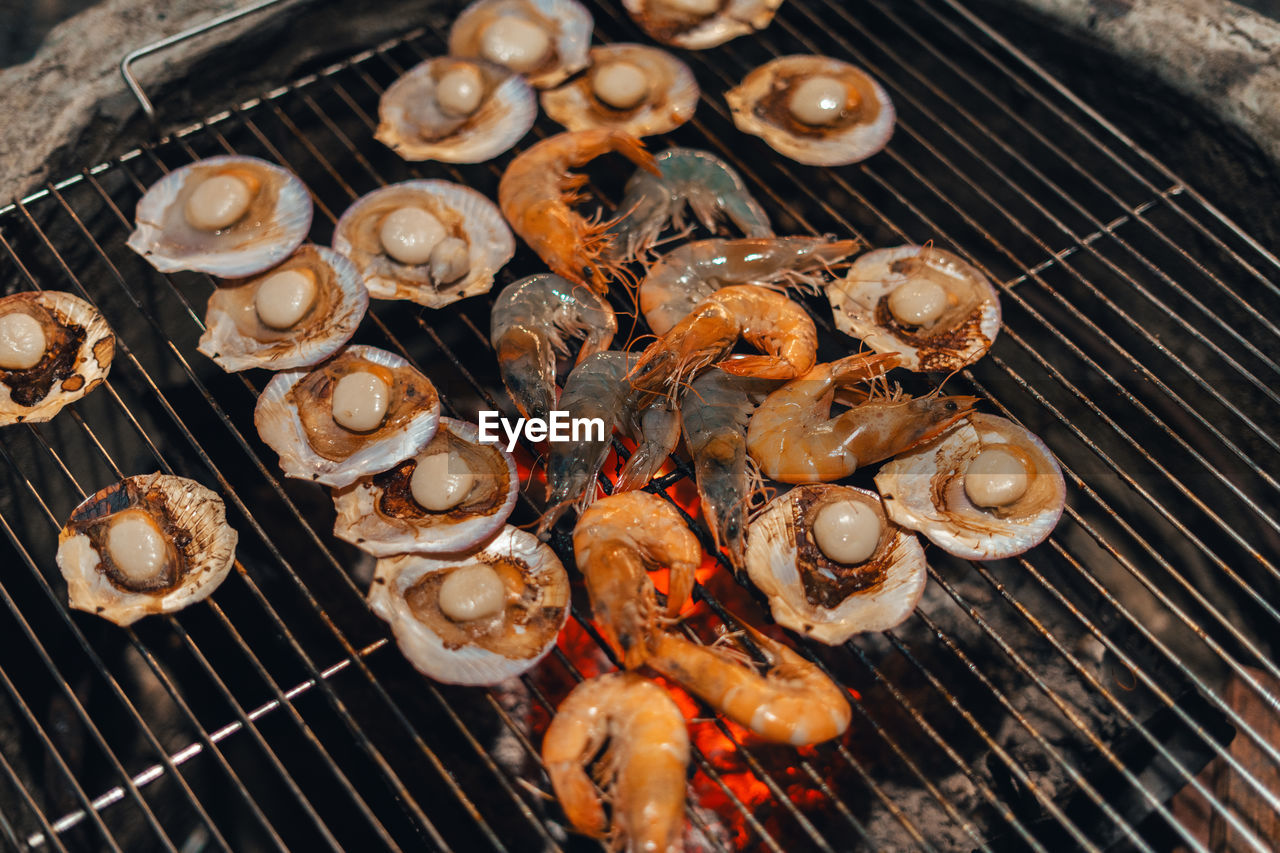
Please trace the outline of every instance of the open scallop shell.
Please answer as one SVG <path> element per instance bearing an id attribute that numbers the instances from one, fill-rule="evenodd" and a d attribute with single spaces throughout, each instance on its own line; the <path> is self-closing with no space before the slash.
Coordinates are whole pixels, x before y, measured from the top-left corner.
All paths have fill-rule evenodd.
<path id="1" fill-rule="evenodd" d="M 817 166 L 839 166 L 859 162 L 880 151 L 889 142 L 895 123 L 895 110 L 887 93 L 879 83 L 855 66 L 830 57 L 811 55 L 794 55 L 777 58 L 751 71 L 740 84 L 725 93 L 736 126 L 744 132 L 761 137 L 776 151 L 800 163 Z M 856 106 L 849 108 L 831 125 L 811 126 L 803 124 L 792 117 L 788 105 L 792 87 L 813 76 L 829 77 L 842 81 L 851 99 L 857 94 Z"/>
<path id="2" fill-rule="evenodd" d="M 190 479 L 157 473 L 130 477 L 95 493 L 76 507 L 60 533 L 56 561 L 67 584 L 70 607 L 96 614 L 124 627 L 149 614 L 174 612 L 209 596 L 226 577 L 233 565 L 238 533 L 226 523 L 224 504 L 217 494 Z M 145 511 L 171 544 L 175 563 L 168 583 L 148 590 L 130 589 L 116 573 L 104 543 L 113 518 L 125 510 Z"/>
<path id="3" fill-rule="evenodd" d="M 359 481 L 334 495 L 336 512 L 335 535 L 378 557 L 409 553 L 459 552 L 482 542 L 500 529 L 514 508 L 520 483 L 513 457 L 496 444 L 480 444 L 476 425 L 442 416 L 440 426 L 430 443 L 415 457 L 402 462 L 387 471 Z M 417 504 L 410 490 L 410 479 L 418 462 L 431 454 L 452 451 L 464 457 L 477 480 L 462 503 L 445 512 L 433 512 Z"/>
<path id="4" fill-rule="evenodd" d="M 390 623 L 400 649 L 413 666 L 428 677 L 451 684 L 492 685 L 528 671 L 552 649 L 569 613 L 569 584 L 565 569 L 552 550 L 532 535 L 507 524 L 485 547 L 467 554 L 403 555 L 379 559 L 368 599 L 373 612 Z M 443 615 L 432 594 L 451 571 L 473 564 L 486 564 L 497 570 L 508 589 L 506 608 L 496 616 L 460 624 Z"/>
<path id="5" fill-rule="evenodd" d="M 229 278 L 248 277 L 278 264 L 302 243 L 310 228 L 313 212 L 312 198 L 300 178 L 277 165 L 252 157 L 225 155 L 204 159 L 175 170 L 149 188 L 136 207 L 136 226 L 126 244 L 147 259 L 160 272 L 192 270 Z M 233 225 L 215 232 L 198 231 L 187 223 L 184 212 L 187 197 L 204 179 L 230 171 L 250 171 L 262 184 L 247 213 Z"/>
<path id="6" fill-rule="evenodd" d="M 698 14 L 682 8 L 682 4 L 668 0 L 623 0 L 623 4 L 631 18 L 652 38 L 660 43 L 691 50 L 699 50 L 714 47 L 730 40 L 768 27 L 783 0 L 722 0 L 717 10 L 710 14 Z"/>
<path id="7" fill-rule="evenodd" d="M 258 398 L 254 419 L 261 439 L 280 455 L 280 466 L 287 476 L 341 488 L 362 477 L 384 471 L 419 452 L 433 437 L 439 424 L 439 396 L 430 381 L 399 356 L 373 347 L 351 345 L 309 372 L 301 369 L 277 373 Z M 391 377 L 391 404 L 381 427 L 368 434 L 351 433 L 333 423 L 330 397 L 337 376 L 367 368 Z"/>
<path id="8" fill-rule="evenodd" d="M 453 163 L 477 163 L 489 160 L 508 150 L 532 128 L 537 116 L 537 101 L 533 90 L 523 78 L 504 68 L 484 61 L 454 57 L 437 57 L 423 62 L 408 71 L 385 91 L 379 103 L 379 124 L 375 137 L 406 159 L 412 161 L 434 160 Z M 436 94 L 437 81 L 450 70 L 460 65 L 469 65 L 479 71 L 485 87 L 485 97 L 475 112 L 461 118 L 448 115 L 440 108 Z"/>
<path id="9" fill-rule="evenodd" d="M 837 327 L 878 353 L 897 353 L 902 357 L 899 366 L 912 371 L 955 371 L 977 360 L 989 350 L 1002 326 L 999 296 L 986 275 L 951 252 L 931 247 L 905 246 L 876 250 L 857 258 L 844 280 L 835 281 L 826 289 Z M 913 276 L 924 274 L 947 291 L 949 306 L 939 319 L 928 326 L 912 327 L 899 323 L 888 307 L 888 296 Z"/>
<path id="10" fill-rule="evenodd" d="M 993 560 L 1019 555 L 1043 541 L 1055 527 L 1065 506 L 1065 484 L 1056 459 L 1038 437 L 1011 421 L 993 415 L 971 414 L 969 419 L 931 443 L 888 462 L 874 478 L 890 518 L 905 527 L 918 531 L 951 555 L 974 560 Z M 992 510 L 974 505 L 965 493 L 963 472 L 983 447 L 1004 443 L 1021 449 L 1025 460 L 1034 468 L 1026 493 L 1016 503 Z"/>
<path id="11" fill-rule="evenodd" d="M 541 103 L 548 116 L 571 131 L 605 128 L 622 131 L 638 137 L 667 133 L 684 124 L 694 115 L 699 97 L 699 89 L 693 74 L 683 62 L 665 51 L 645 45 L 619 43 L 595 47 L 590 52 L 591 66 L 586 73 L 560 87 L 541 93 Z M 649 84 L 648 96 L 639 104 L 629 109 L 616 109 L 599 98 L 594 91 L 593 74 L 600 67 L 619 61 L 631 63 L 643 71 Z"/>
<path id="12" fill-rule="evenodd" d="M 498 17 L 508 15 L 518 16 L 543 28 L 551 38 L 552 48 L 545 60 L 539 67 L 524 75 L 534 87 L 543 88 L 555 86 L 586 66 L 593 24 L 591 13 L 577 0 L 475 0 L 459 14 L 449 32 L 448 46 L 450 55 L 471 58 L 483 58 L 480 42 L 484 29 Z"/>
<path id="13" fill-rule="evenodd" d="M 14 294 L 0 299 L 0 315 L 18 312 L 33 316 L 44 330 L 48 345 L 42 360 L 29 369 L 0 370 L 0 426 L 24 422 L 42 422 L 50 420 L 65 406 L 88 394 L 104 381 L 110 369 L 115 350 L 115 337 L 106 321 L 91 304 L 68 293 L 56 291 L 37 291 Z"/>
<path id="14" fill-rule="evenodd" d="M 413 180 L 383 187 L 360 198 L 343 213 L 336 226 L 333 241 L 334 249 L 350 258 L 361 272 L 370 296 L 377 299 L 404 299 L 432 308 L 440 308 L 464 298 L 486 292 L 491 288 L 496 274 L 515 254 L 515 240 L 509 227 L 496 206 L 483 195 L 464 186 L 440 180 Z M 427 210 L 444 225 L 449 235 L 464 240 L 469 248 L 469 271 L 456 281 L 438 285 L 432 278 L 429 264 L 405 265 L 383 253 L 378 231 L 383 217 L 402 206 L 415 206 Z"/>
<path id="15" fill-rule="evenodd" d="M 349 340 L 365 315 L 368 303 L 368 294 L 358 271 L 349 259 L 335 251 L 324 247 L 304 245 L 278 267 L 248 281 L 228 283 L 218 288 L 209 298 L 205 319 L 206 329 L 200 339 L 198 349 L 226 371 L 235 372 L 257 367 L 274 371 L 312 365 L 329 357 Z M 265 325 L 258 316 L 254 301 L 258 289 L 271 275 L 293 269 L 307 269 L 315 275 L 317 290 L 315 304 L 296 326 L 286 330 L 277 330 Z"/>
<path id="16" fill-rule="evenodd" d="M 887 518 L 877 493 L 852 487 L 823 484 L 800 486 L 773 499 L 750 525 L 745 565 L 753 583 L 768 596 L 775 621 L 785 627 L 829 645 L 838 645 L 857 633 L 890 629 L 903 621 L 917 606 L 927 581 L 927 565 L 919 539 Z M 857 566 L 832 563 L 817 546 L 812 533 L 813 518 L 826 502 L 851 498 L 875 509 L 885 525 L 872 558 Z"/>

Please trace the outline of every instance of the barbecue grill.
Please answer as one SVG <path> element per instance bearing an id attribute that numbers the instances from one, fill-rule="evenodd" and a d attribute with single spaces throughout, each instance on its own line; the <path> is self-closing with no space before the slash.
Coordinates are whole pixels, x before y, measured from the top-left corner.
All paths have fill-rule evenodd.
<path id="1" fill-rule="evenodd" d="M 990 355 L 946 385 L 1040 434 L 1064 464 L 1069 506 L 1052 538 L 1021 558 L 970 564 L 930 549 L 930 590 L 903 626 L 832 649 L 790 640 L 848 690 L 854 721 L 845 739 L 803 750 L 763 745 L 696 705 L 688 809 L 690 849 L 1266 849 L 1280 835 L 1280 671 L 1273 654 L 1280 597 L 1276 406 L 1280 261 L 957 0 L 787 2 L 768 32 L 686 57 L 705 92 L 696 118 L 667 141 L 713 151 L 742 173 L 781 233 L 841 233 L 875 246 L 932 240 L 985 270 L 1000 288 L 1006 325 Z M 160 275 L 124 246 L 137 198 L 164 173 L 200 157 L 230 152 L 260 156 L 294 169 L 316 195 L 315 242 L 328 243 L 336 216 L 361 193 L 413 176 L 454 179 L 493 196 L 508 157 L 481 166 L 408 165 L 372 139 L 379 93 L 412 64 L 445 51 L 446 17 L 60 181 L 0 210 L 0 283 L 4 290 L 65 289 L 95 303 L 117 332 L 119 353 L 107 384 L 48 423 L 0 430 L 0 638 L 0 834 L 16 849 L 589 849 L 597 843 L 569 833 L 538 760 L 541 731 L 577 679 L 612 667 L 577 582 L 571 620 L 555 653 L 525 677 L 492 689 L 442 687 L 414 673 L 362 599 L 373 561 L 330 535 L 334 509 L 325 490 L 284 478 L 251 423 L 263 374 L 227 375 L 195 351 L 211 279 L 195 273 Z M 58 528 L 82 497 L 124 476 L 156 470 L 192 477 L 219 491 L 241 536 L 236 571 L 207 603 L 123 629 L 69 609 L 53 556 Z M 835 54 L 867 69 L 889 89 L 901 118 L 888 150 L 856 168 L 810 169 L 781 160 L 734 129 L 720 94 L 754 65 L 798 51 Z M 487 338 L 492 293 L 436 312 L 376 301 L 355 340 L 403 353 L 438 385 L 446 414 L 472 419 L 478 409 L 509 408 Z M 760 606 L 720 565 L 699 572 L 698 608 L 683 630 L 707 643 L 740 612 L 759 622 Z M 669 496 L 713 550 L 694 509 L 690 468 L 678 458 L 653 487 Z M 642 39 L 616 3 L 590 3 L 601 42 Z M 825 361 L 849 350 L 820 300 L 811 302 Z M 523 247 L 497 287 L 540 267 Z M 541 508 L 533 488 L 511 520 L 527 524 Z M 573 553 L 563 524 L 551 542 L 570 566 Z M 531 140 L 559 130 L 543 117 Z"/>

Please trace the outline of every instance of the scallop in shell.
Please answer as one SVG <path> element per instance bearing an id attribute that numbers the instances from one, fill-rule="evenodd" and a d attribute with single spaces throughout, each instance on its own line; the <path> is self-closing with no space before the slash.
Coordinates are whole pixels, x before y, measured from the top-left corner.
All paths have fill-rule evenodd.
<path id="1" fill-rule="evenodd" d="M 451 28 L 448 41 L 449 53 L 454 56 L 479 58 L 498 64 L 524 76 L 536 88 L 545 88 L 557 85 L 586 66 L 593 23 L 592 15 L 576 0 L 478 0 L 462 11 Z"/>
<path id="2" fill-rule="evenodd" d="M 70 294 L 56 291 L 38 291 L 14 294 L 0 299 L 0 426 L 23 422 L 41 422 L 50 420 L 66 405 L 88 394 L 104 381 L 110 369 L 115 350 L 115 337 L 104 318 L 91 304 Z"/>
<path id="3" fill-rule="evenodd" d="M 358 199 L 338 219 L 332 247 L 350 258 L 361 272 L 370 296 L 379 299 L 405 299 L 434 309 L 489 290 L 497 273 L 515 254 L 515 239 L 497 207 L 483 195 L 460 185 L 438 180 L 416 180 L 385 186 Z"/>
<path id="4" fill-rule="evenodd" d="M 1011 421 L 993 415 L 971 414 L 969 419 L 931 443 L 888 462 L 874 478 L 890 518 L 902 525 L 920 532 L 945 551 L 959 557 L 976 560 L 993 560 L 1019 555 L 1043 541 L 1055 527 L 1065 506 L 1065 484 L 1056 459 L 1038 437 Z"/>
<path id="5" fill-rule="evenodd" d="M 361 477 L 381 472 L 418 453 L 435 435 L 439 420 L 440 398 L 431 382 L 401 357 L 373 347 L 351 345 L 311 371 L 299 369 L 277 373 L 260 395 L 253 417 L 261 439 L 279 454 L 281 468 L 288 477 L 313 480 L 336 488 L 349 485 Z"/>
<path id="6" fill-rule="evenodd" d="M 921 545 L 914 535 L 888 519 L 877 493 L 853 487 L 821 484 L 800 486 L 773 499 L 750 525 L 745 563 L 753 583 L 768 596 L 775 620 L 789 629 L 833 646 L 842 643 L 857 633 L 887 630 L 902 622 L 918 604 L 927 580 L 927 565 Z"/>
<path id="7" fill-rule="evenodd" d="M 409 161 L 434 160 L 455 163 L 477 163 L 487 161 L 508 150 L 530 130 L 537 116 L 537 103 L 533 90 L 522 77 L 502 67 L 484 61 L 454 57 L 438 57 L 424 61 L 403 75 L 384 92 L 379 104 L 379 123 L 375 137 Z"/>
<path id="8" fill-rule="evenodd" d="M 357 269 L 348 258 L 328 248 L 304 244 L 279 266 L 247 281 L 230 282 L 218 288 L 208 299 L 204 329 L 197 349 L 214 360 L 224 371 L 235 372 L 257 367 L 280 370 L 312 365 L 329 357 L 349 340 L 365 315 L 369 296 Z"/>
<path id="9" fill-rule="evenodd" d="M 403 555 L 379 559 L 368 599 L 373 612 L 390 623 L 400 649 L 417 670 L 434 679 L 451 684 L 482 685 L 495 684 L 529 670 L 551 650 L 569 614 L 569 584 L 565 569 L 552 550 L 530 534 L 507 524 L 484 548 L 465 554 Z"/>
<path id="10" fill-rule="evenodd" d="M 646 45 L 620 43 L 595 47 L 590 52 L 591 66 L 585 74 L 559 87 L 542 93 L 541 101 L 546 114 L 571 131 L 599 128 L 614 129 L 639 137 L 670 132 L 693 117 L 699 97 L 699 89 L 689 67 L 669 53 Z"/>
<path id="11" fill-rule="evenodd" d="M 986 275 L 951 252 L 927 246 L 908 245 L 869 252 L 856 260 L 844 280 L 835 281 L 826 289 L 837 327 L 879 353 L 899 353 L 901 367 L 914 371 L 938 371 L 953 372 L 979 359 L 991 346 L 1001 327 L 1001 312 L 998 294 Z"/>
<path id="12" fill-rule="evenodd" d="M 895 110 L 885 89 L 865 72 L 845 62 L 825 56 L 796 55 L 777 58 L 751 71 L 739 85 L 726 92 L 725 96 L 738 129 L 763 138 L 774 150 L 800 163 L 818 166 L 839 166 L 859 162 L 880 151 L 890 140 L 895 122 Z"/>
<path id="13" fill-rule="evenodd" d="M 378 557 L 409 553 L 459 552 L 480 543 L 500 529 L 514 508 L 520 483 L 513 457 L 495 444 L 479 443 L 477 426 L 467 422 L 445 417 L 431 442 L 416 455 L 383 472 L 361 480 L 334 495 L 336 511 L 335 535 Z"/>
<path id="14" fill-rule="evenodd" d="M 149 188 L 136 206 L 136 226 L 126 244 L 162 272 L 192 270 L 232 278 L 254 275 L 280 263 L 302 243 L 310 228 L 313 212 L 312 198 L 300 178 L 279 166 L 253 157 L 225 155 L 204 159 L 173 171 Z"/>
<path id="15" fill-rule="evenodd" d="M 694 50 L 711 48 L 737 37 L 767 28 L 784 0 L 623 0 L 623 4 L 632 19 L 653 39 L 667 45 Z"/>
<path id="16" fill-rule="evenodd" d="M 147 614 L 174 612 L 209 596 L 231 571 L 238 535 L 226 522 L 224 503 L 215 493 L 189 478 L 158 474 L 131 476 L 90 496 L 75 509 L 60 533 L 56 560 L 68 587 L 70 605 L 126 627 Z"/>

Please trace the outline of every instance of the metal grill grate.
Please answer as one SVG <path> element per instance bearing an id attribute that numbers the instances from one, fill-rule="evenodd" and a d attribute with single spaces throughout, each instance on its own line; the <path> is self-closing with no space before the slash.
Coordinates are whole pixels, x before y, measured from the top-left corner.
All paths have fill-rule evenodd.
<path id="1" fill-rule="evenodd" d="M 787 3 L 767 35 L 688 57 L 706 93 L 697 118 L 670 141 L 715 151 L 747 177 L 780 232 L 852 232 L 873 246 L 931 239 L 988 271 L 1001 286 L 1007 325 L 991 355 L 956 379 L 1043 437 L 1065 465 L 1069 508 L 1051 541 L 1018 560 L 972 565 L 931 551 L 930 593 L 900 628 L 835 649 L 800 646 L 853 693 L 853 737 L 802 752 L 739 743 L 731 728 L 712 720 L 729 757 L 696 742 L 689 811 L 693 840 L 709 849 L 1060 848 L 1205 848 L 1206 831 L 1264 850 L 1270 839 L 1256 821 L 1280 814 L 1275 731 L 1280 675 L 1266 638 L 1275 636 L 1280 523 L 1272 516 L 1280 451 L 1275 422 L 1280 262 L 954 0 Z M 0 831 L 14 847 L 77 849 L 455 848 L 556 849 L 589 844 L 566 834 L 537 759 L 540 731 L 580 672 L 576 646 L 599 646 L 579 599 L 563 647 L 515 689 L 461 690 L 420 679 L 392 648 L 361 596 L 371 562 L 329 535 L 333 509 L 320 489 L 283 479 L 251 424 L 262 376 L 227 376 L 194 351 L 211 279 L 195 274 L 159 275 L 122 245 L 144 187 L 191 159 L 231 151 L 271 158 L 297 171 L 316 195 L 315 241 L 327 243 L 335 216 L 363 192 L 410 176 L 445 177 L 493 194 L 505 161 L 471 167 L 408 166 L 371 139 L 380 91 L 408 67 L 445 49 L 442 31 L 432 26 L 272 92 L 0 209 L 0 281 L 5 291 L 63 288 L 96 303 L 118 333 L 120 350 L 108 384 L 49 423 L 0 431 L 0 566 L 0 709 Z M 161 468 L 217 487 L 242 538 L 236 573 L 207 604 L 125 630 L 68 610 L 53 556 L 58 527 L 82 496 L 122 476 Z M 884 81 L 900 110 L 899 130 L 887 152 L 856 168 L 810 171 L 776 159 L 734 131 L 719 94 L 752 65 L 793 51 L 843 55 Z M 376 302 L 357 340 L 403 353 L 437 383 L 450 415 L 500 406 L 503 394 L 487 339 L 489 297 L 432 313 Z M 601 41 L 639 37 L 613 3 L 593 5 Z M 816 302 L 824 360 L 849 347 Z M 701 601 L 720 618 L 732 583 L 700 587 Z M 498 286 L 538 267 L 523 249 Z M 674 495 L 689 485 L 685 466 L 658 482 Z M 538 509 L 525 500 L 512 521 L 528 522 Z"/>

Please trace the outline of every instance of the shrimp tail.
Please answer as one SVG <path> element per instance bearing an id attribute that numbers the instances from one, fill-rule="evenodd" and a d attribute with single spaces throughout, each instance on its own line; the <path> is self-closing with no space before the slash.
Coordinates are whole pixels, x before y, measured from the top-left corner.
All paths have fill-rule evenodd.
<path id="1" fill-rule="evenodd" d="M 868 381 L 877 378 L 898 365 L 902 359 L 898 353 L 873 354 L 869 353 L 856 353 L 831 363 L 831 374 L 833 382 L 839 386 Z"/>

